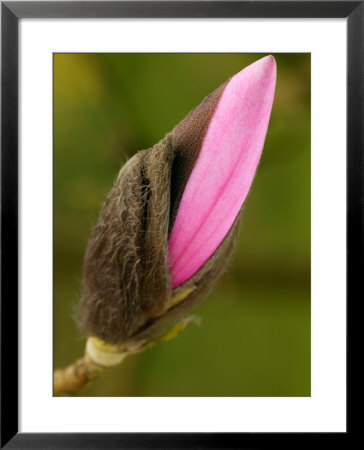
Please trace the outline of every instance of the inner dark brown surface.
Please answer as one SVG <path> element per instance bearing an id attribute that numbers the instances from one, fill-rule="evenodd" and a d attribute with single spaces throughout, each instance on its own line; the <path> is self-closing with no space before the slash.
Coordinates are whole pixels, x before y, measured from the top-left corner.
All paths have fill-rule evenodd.
<path id="1" fill-rule="evenodd" d="M 171 132 L 174 155 L 171 177 L 171 203 L 169 229 L 170 234 L 176 217 L 181 198 L 189 177 L 198 158 L 201 147 L 211 119 L 223 91 L 228 82 L 226 82 L 210 94 L 179 123 Z"/>

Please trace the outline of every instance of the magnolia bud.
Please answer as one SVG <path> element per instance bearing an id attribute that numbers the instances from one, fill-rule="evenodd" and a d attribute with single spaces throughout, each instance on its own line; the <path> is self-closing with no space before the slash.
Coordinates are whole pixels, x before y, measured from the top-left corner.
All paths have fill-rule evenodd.
<path id="1" fill-rule="evenodd" d="M 122 345 L 126 348 L 137 348 L 160 334 L 192 309 L 204 299 L 226 267 L 234 248 L 243 204 L 250 188 L 261 154 L 268 125 L 275 90 L 276 68 L 274 58 L 269 55 L 244 69 L 208 96 L 153 148 L 139 152 L 125 164 L 106 200 L 86 250 L 79 318 L 85 333 L 112 344 Z"/>

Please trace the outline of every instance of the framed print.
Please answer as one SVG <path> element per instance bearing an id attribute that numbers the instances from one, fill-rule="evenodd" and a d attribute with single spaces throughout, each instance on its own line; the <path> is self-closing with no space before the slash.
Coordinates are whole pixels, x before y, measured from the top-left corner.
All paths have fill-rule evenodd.
<path id="1" fill-rule="evenodd" d="M 8 2 L 1 2 L 2 78 L 2 154 L 1 446 L 7 448 L 229 448 L 259 446 L 317 438 L 347 440 L 347 303 L 358 295 L 362 270 L 362 243 L 363 51 L 363 2 L 153 2 Z"/>

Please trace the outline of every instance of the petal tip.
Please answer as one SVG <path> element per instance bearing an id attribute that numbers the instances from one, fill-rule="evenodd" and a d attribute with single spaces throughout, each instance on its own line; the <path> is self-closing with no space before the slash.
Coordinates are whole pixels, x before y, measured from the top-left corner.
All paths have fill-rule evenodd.
<path id="1" fill-rule="evenodd" d="M 269 55 L 265 57 L 260 60 L 264 63 L 266 73 L 269 72 L 274 75 L 274 80 L 276 79 L 277 67 L 276 61 L 273 55 Z"/>
<path id="2" fill-rule="evenodd" d="M 238 77 L 245 74 L 250 72 L 254 74 L 256 78 L 271 78 L 271 80 L 275 82 L 276 78 L 277 67 L 275 58 L 271 54 L 262 58 L 241 70 L 240 72 L 236 74 L 233 78 Z"/>

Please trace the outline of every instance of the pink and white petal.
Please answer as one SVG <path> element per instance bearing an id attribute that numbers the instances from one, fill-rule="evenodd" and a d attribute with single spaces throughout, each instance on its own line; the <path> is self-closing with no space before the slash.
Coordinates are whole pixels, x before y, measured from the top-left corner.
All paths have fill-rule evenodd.
<path id="1" fill-rule="evenodd" d="M 276 65 L 273 56 L 267 56 L 250 65 L 234 76 L 226 86 L 220 98 L 207 130 L 199 155 L 185 188 L 169 240 L 169 265 L 173 288 L 190 279 L 215 251 L 230 230 L 245 200 L 253 180 L 263 147 L 269 121 L 274 96 L 276 77 Z"/>

